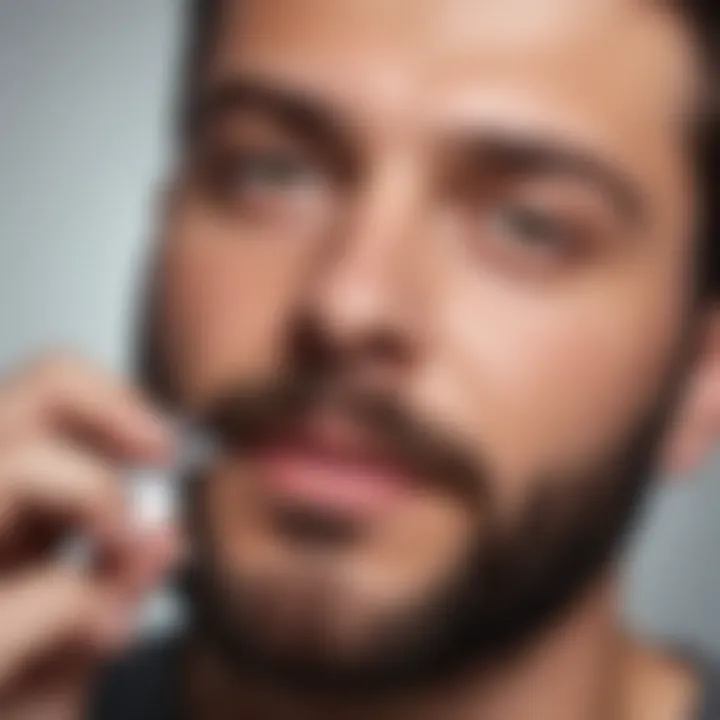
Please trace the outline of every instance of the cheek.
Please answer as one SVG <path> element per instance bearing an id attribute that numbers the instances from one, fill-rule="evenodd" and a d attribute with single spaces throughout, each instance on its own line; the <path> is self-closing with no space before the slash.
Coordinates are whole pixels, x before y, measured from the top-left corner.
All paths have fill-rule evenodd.
<path id="1" fill-rule="evenodd" d="M 438 587 L 444 587 L 465 567 L 470 549 L 475 547 L 479 532 L 485 525 L 484 520 L 453 496 L 439 493 L 418 491 L 417 495 L 410 499 L 384 522 L 380 523 L 369 536 L 367 544 L 359 548 L 354 557 L 353 570 L 360 592 L 378 603 L 390 606 L 406 603 L 414 599 L 426 597 Z"/>
<path id="2" fill-rule="evenodd" d="M 460 427 L 473 428 L 476 436 L 470 439 L 490 453 L 491 466 L 504 478 L 517 478 L 516 483 L 545 469 L 576 466 L 618 446 L 652 404 L 666 377 L 675 354 L 681 323 L 680 291 L 660 290 L 649 280 L 641 282 L 619 282 L 611 286 L 523 292 L 486 285 L 461 298 L 459 289 L 444 318 L 443 358 L 436 366 L 453 369 L 446 375 L 454 391 L 445 393 L 461 410 Z M 478 308 L 471 315 L 462 307 Z"/>
<path id="3" fill-rule="evenodd" d="M 166 355 L 170 361 L 182 394 L 191 402 L 200 400 L 215 388 L 229 382 L 265 375 L 278 360 L 282 333 L 303 275 L 307 247 L 301 244 L 291 244 L 271 235 L 241 233 L 214 220 L 192 217 L 178 223 L 164 249 L 161 268 L 162 286 L 162 322 Z"/>
<path id="4" fill-rule="evenodd" d="M 245 469 L 232 462 L 226 462 L 214 472 L 204 485 L 205 501 L 203 505 L 206 515 L 204 519 L 214 557 L 218 567 L 230 577 L 246 579 L 260 576 L 269 569 L 278 566 L 282 559 L 282 553 L 269 530 L 267 516 L 263 511 L 263 505 Z"/>

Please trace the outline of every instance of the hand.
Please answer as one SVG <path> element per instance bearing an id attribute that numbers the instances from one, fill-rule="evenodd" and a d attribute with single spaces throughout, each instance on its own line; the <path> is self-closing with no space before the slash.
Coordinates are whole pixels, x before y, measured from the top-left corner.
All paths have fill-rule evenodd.
<path id="1" fill-rule="evenodd" d="M 170 437 L 162 422 L 137 393 L 82 361 L 62 356 L 44 359 L 0 382 L 0 716 L 4 718 L 76 718 L 82 715 L 81 707 L 97 661 L 123 646 L 130 630 L 133 607 L 146 589 L 156 583 L 172 557 L 171 533 L 162 530 L 149 537 L 134 530 L 125 503 L 117 466 L 129 463 L 163 463 L 170 451 Z M 92 568 L 71 568 L 57 553 L 58 542 L 74 532 L 87 536 L 97 549 Z"/>

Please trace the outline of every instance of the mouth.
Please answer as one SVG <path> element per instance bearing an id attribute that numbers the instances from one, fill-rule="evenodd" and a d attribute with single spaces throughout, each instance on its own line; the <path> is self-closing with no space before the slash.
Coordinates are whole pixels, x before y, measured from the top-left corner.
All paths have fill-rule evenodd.
<path id="1" fill-rule="evenodd" d="M 271 503 L 287 508 L 304 509 L 314 514 L 321 514 L 356 522 L 371 520 L 389 511 L 409 495 L 416 483 L 410 469 L 382 450 L 380 443 L 358 427 L 339 418 L 318 416 L 298 424 L 262 442 L 247 453 L 246 458 L 263 492 Z"/>

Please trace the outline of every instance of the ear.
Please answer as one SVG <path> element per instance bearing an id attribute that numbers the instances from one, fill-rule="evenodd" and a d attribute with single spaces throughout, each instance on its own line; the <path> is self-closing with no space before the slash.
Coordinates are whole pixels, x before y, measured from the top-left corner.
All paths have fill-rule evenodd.
<path id="1" fill-rule="evenodd" d="M 676 413 L 676 420 L 667 436 L 663 456 L 663 469 L 672 474 L 687 473 L 696 469 L 713 449 L 720 438 L 720 304 L 715 304 L 701 322 L 698 350 L 690 377 Z"/>

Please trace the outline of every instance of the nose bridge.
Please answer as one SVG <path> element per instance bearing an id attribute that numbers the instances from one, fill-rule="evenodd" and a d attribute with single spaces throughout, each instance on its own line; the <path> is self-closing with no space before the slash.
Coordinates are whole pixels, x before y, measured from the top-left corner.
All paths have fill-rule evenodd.
<path id="1" fill-rule="evenodd" d="M 393 334 L 397 340 L 409 341 L 418 329 L 418 316 L 421 312 L 423 278 L 420 263 L 416 262 L 419 250 L 418 240 L 424 207 L 425 183 L 417 165 L 409 155 L 392 156 L 379 164 L 367 175 L 333 241 L 335 251 L 323 268 L 313 293 L 316 310 L 327 327 L 349 339 L 380 333 Z"/>
<path id="2" fill-rule="evenodd" d="M 417 164 L 408 155 L 399 155 L 388 159 L 377 167 L 370 176 L 360 192 L 347 237 L 347 250 L 361 258 L 389 261 L 403 251 L 403 245 L 407 245 L 418 221 L 418 213 L 421 208 L 424 182 Z"/>

